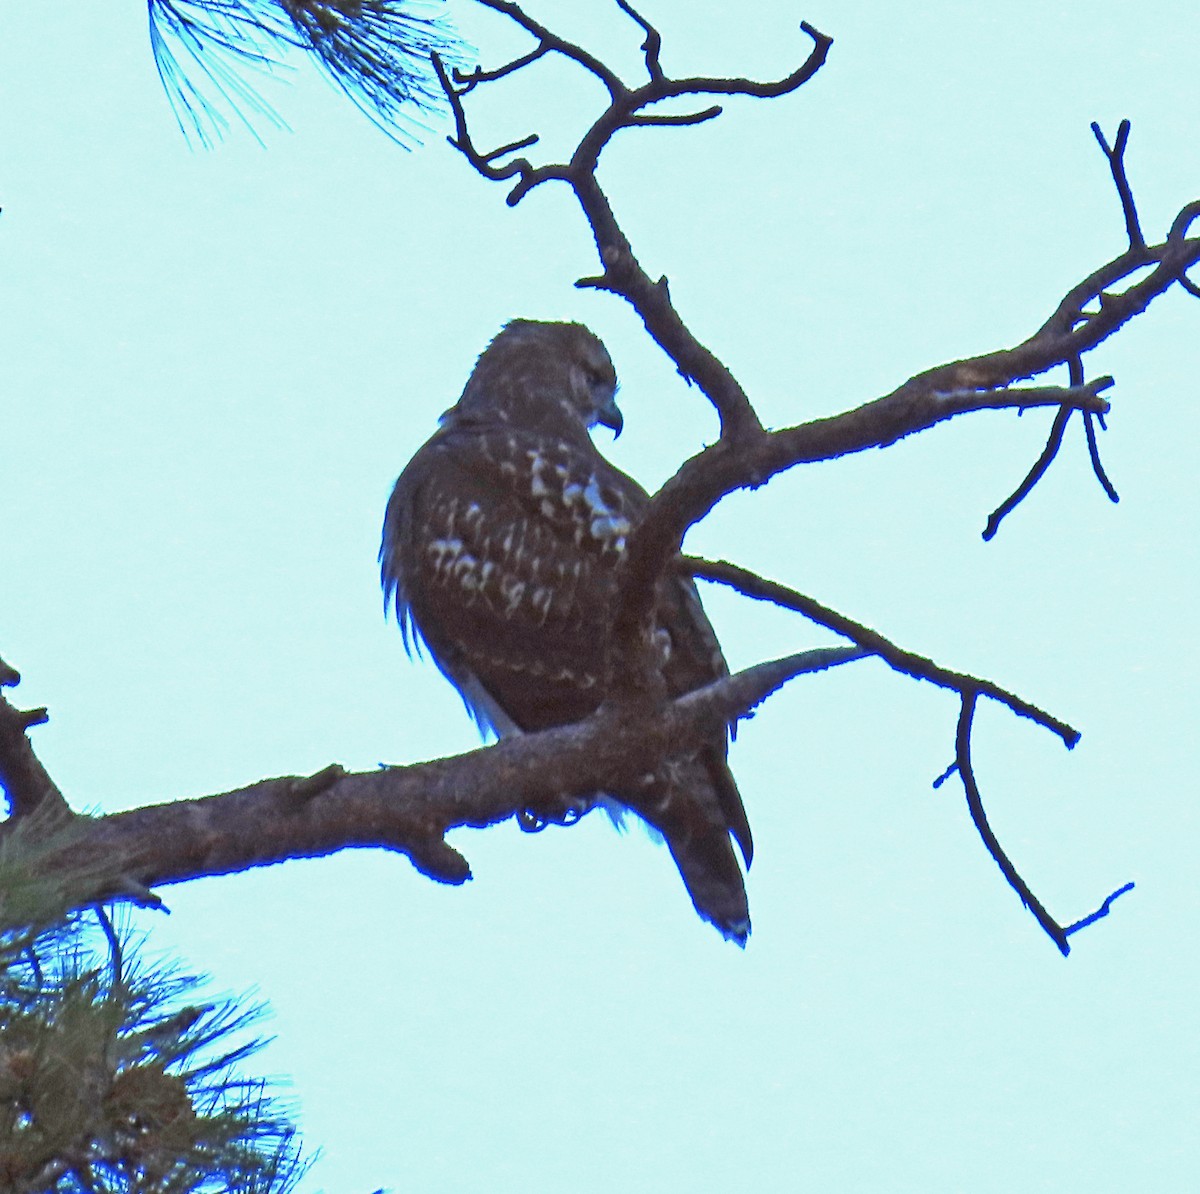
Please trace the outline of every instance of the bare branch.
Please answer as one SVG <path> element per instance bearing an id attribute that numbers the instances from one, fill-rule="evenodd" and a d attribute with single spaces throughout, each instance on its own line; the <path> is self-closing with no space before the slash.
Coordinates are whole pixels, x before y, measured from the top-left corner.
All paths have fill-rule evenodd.
<path id="1" fill-rule="evenodd" d="M 1115 143 L 1111 149 L 1097 121 L 1091 123 L 1091 129 L 1108 161 L 1121 204 L 1126 226 L 1130 249 L 1135 251 L 1145 249 L 1145 242 L 1141 229 L 1132 192 L 1125 169 L 1124 157 L 1131 126 L 1129 119 L 1122 119 Z"/>
<path id="2" fill-rule="evenodd" d="M 684 555 L 680 560 L 681 567 L 689 574 L 701 579 L 724 584 L 753 599 L 766 601 L 794 611 L 848 639 L 867 652 L 881 659 L 896 671 L 958 693 L 974 692 L 986 696 L 1057 735 L 1069 749 L 1079 742 L 1080 733 L 1066 723 L 992 682 L 945 668 L 922 656 L 899 647 L 876 631 L 794 590 L 725 561 L 713 561 Z"/>
<path id="3" fill-rule="evenodd" d="M 701 124 L 722 114 L 722 109 L 718 104 L 695 113 L 679 114 L 636 114 L 629 117 L 627 123 L 629 127 L 644 126 L 666 126 L 681 127 Z"/>
<path id="4" fill-rule="evenodd" d="M 1106 376 L 1084 386 L 938 391 L 917 386 L 917 378 L 886 396 L 843 414 L 772 432 L 734 446 L 720 441 L 687 460 L 654 496 L 645 516 L 628 537 L 620 599 L 613 621 L 614 661 L 610 673 L 628 690 L 641 690 L 652 682 L 641 646 L 651 613 L 658 576 L 678 552 L 686 531 L 708 514 L 721 498 L 737 489 L 757 487 L 776 474 L 801 463 L 826 460 L 886 445 L 967 412 L 1049 406 L 1105 412 L 1109 406 L 1100 393 L 1112 383 Z M 946 376 L 947 372 L 931 371 L 922 378 Z"/>
<path id="5" fill-rule="evenodd" d="M 450 104 L 455 121 L 456 129 L 455 135 L 447 137 L 448 142 L 462 153 L 478 173 L 489 180 L 498 181 L 514 178 L 519 179 L 509 196 L 510 204 L 515 204 L 523 194 L 550 175 L 545 168 L 535 169 L 527 159 L 519 158 L 504 165 L 495 164 L 496 159 L 506 153 L 537 144 L 538 137 L 535 133 L 486 153 L 477 150 L 471 138 L 460 93 L 452 84 L 441 58 L 435 54 L 432 61 L 436 75 Z"/>
<path id="6" fill-rule="evenodd" d="M 543 53 L 556 52 L 574 61 L 602 82 L 614 101 L 628 92 L 628 88 L 608 66 L 578 45 L 558 36 L 524 12 L 520 5 L 509 0 L 477 0 L 482 6 L 507 16 L 537 40 Z"/>
<path id="7" fill-rule="evenodd" d="M 1074 923 L 1064 929 L 1064 936 L 1069 936 L 1105 917 L 1109 914 L 1111 906 L 1117 899 L 1135 888 L 1135 883 L 1130 881 L 1114 891 L 1105 899 L 1100 907 L 1094 912 Z"/>
<path id="8" fill-rule="evenodd" d="M 962 703 L 956 734 L 955 762 L 933 783 L 936 789 L 956 772 L 962 779 L 971 817 L 979 835 L 1004 876 L 1065 956 L 1069 953 L 1066 937 L 1106 915 L 1113 900 L 1133 887 L 1132 882 L 1109 896 L 1099 910 L 1065 929 L 1048 914 L 1005 853 L 988 822 L 972 764 L 970 746 L 973 718 L 979 696 L 986 696 L 1057 734 L 1070 749 L 1081 737 L 1076 730 L 992 682 L 940 667 L 926 658 L 900 648 L 876 632 L 795 591 L 727 562 L 714 562 L 692 557 L 681 557 L 679 567 L 695 577 L 729 585 L 745 595 L 789 608 L 850 639 L 865 652 L 878 657 L 897 671 L 958 693 Z"/>
<path id="9" fill-rule="evenodd" d="M 550 52 L 551 46 L 542 43 L 527 53 L 498 68 L 486 70 L 476 65 L 471 71 L 453 70 L 452 75 L 454 82 L 460 86 L 458 95 L 466 95 L 481 83 L 496 81 L 539 60 Z"/>
<path id="10" fill-rule="evenodd" d="M 1017 488 L 990 515 L 982 535 L 985 541 L 994 537 L 1003 521 L 1031 492 L 1047 471 L 1060 449 L 1068 422 L 1074 411 L 1071 407 L 1062 407 L 1056 415 L 1044 449 L 1038 459 Z"/>
<path id="11" fill-rule="evenodd" d="M 1063 407 L 1054 420 L 1045 448 L 1020 485 L 990 516 L 982 536 L 986 542 L 994 537 L 1001 523 L 1032 491 L 1045 474 L 1060 449 L 1066 427 L 1072 413 L 1071 409 Z M 1072 386 L 1081 386 L 1084 381 L 1084 372 L 1081 358 L 1077 357 L 1069 360 L 1069 379 Z M 1089 445 L 1091 440 L 1090 422 L 1093 416 L 1092 412 L 1085 412 L 1084 417 L 1088 422 Z M 1098 465 L 1098 458 L 1093 451 L 1094 467 Z M 1106 482 L 1102 468 L 1098 474 Z M 1097 418 L 1103 419 L 1103 414 L 1096 414 Z"/>
<path id="12" fill-rule="evenodd" d="M 1064 928 L 1055 920 L 1037 898 L 1002 848 L 987 819 L 971 758 L 971 738 L 977 694 L 967 691 L 963 696 L 956 734 L 956 757 L 954 767 L 962 780 L 971 819 L 986 848 L 1009 884 L 1065 957 L 1071 952 L 1068 937 L 1108 915 L 1112 902 L 1136 886 L 1130 881 L 1109 895 L 1098 910 Z"/>
<path id="13" fill-rule="evenodd" d="M 653 26 L 635 10 L 628 0 L 616 0 L 617 6 L 641 27 L 646 36 L 641 48 L 645 55 L 647 73 L 652 82 L 663 82 L 664 76 L 660 62 L 661 44 L 661 36 Z"/>
<path id="14" fill-rule="evenodd" d="M 800 28 L 813 42 L 813 49 L 802 65 L 777 81 L 763 82 L 742 78 L 691 77 L 667 82 L 670 93 L 741 95 L 758 98 L 778 98 L 794 92 L 810 80 L 824 64 L 833 39 L 821 33 L 807 22 L 801 22 Z"/>
<path id="15" fill-rule="evenodd" d="M 1065 931 L 1037 899 L 1005 853 L 989 824 L 973 769 L 970 750 L 972 725 L 976 704 L 976 693 L 969 691 L 963 694 L 956 736 L 956 769 L 962 781 L 971 818 L 985 846 L 1007 881 L 1063 955 L 1067 956 L 1070 950 Z"/>
<path id="16" fill-rule="evenodd" d="M 1085 412 L 1084 421 L 1086 438 L 1091 462 L 1095 476 L 1109 498 L 1114 503 L 1118 503 L 1120 499 L 1101 462 L 1094 424 L 1098 417 L 1089 412 Z"/>
<path id="17" fill-rule="evenodd" d="M 69 810 L 63 795 L 37 758 L 27 736 L 28 729 L 49 720 L 45 708 L 27 711 L 17 710 L 0 691 L 0 786 L 7 795 L 10 817 L 17 818 L 32 812 L 44 803 L 69 816 Z M 17 686 L 20 679 L 18 672 L 0 659 L 0 689 Z"/>
<path id="18" fill-rule="evenodd" d="M 677 80 L 666 77 L 660 64 L 661 36 L 629 3 L 617 3 L 647 34 L 643 46 L 649 83 L 632 90 L 611 69 L 578 46 L 556 35 L 509 0 L 478 0 L 484 6 L 509 17 L 538 41 L 535 50 L 503 67 L 461 75 L 462 90 L 456 90 L 436 60 L 435 69 L 455 115 L 456 132 L 451 141 L 482 176 L 493 181 L 517 180 L 506 199 L 513 206 L 544 181 L 563 181 L 572 187 L 591 226 L 603 269 L 599 276 L 581 280 L 579 285 L 608 290 L 625 298 L 640 315 L 650 334 L 674 362 L 681 375 L 699 386 L 720 415 L 723 437 L 736 440 L 761 432 L 761 426 L 746 396 L 724 365 L 696 340 L 677 315 L 665 290 L 648 276 L 637 261 L 594 175 L 601 152 L 620 129 L 641 126 L 691 126 L 716 118 L 721 108 L 715 105 L 690 114 L 660 114 L 641 111 L 663 100 L 703 94 L 743 95 L 770 98 L 788 94 L 812 78 L 824 62 L 832 40 L 805 23 L 800 27 L 813 42 L 813 49 L 802 65 L 781 79 L 766 83 L 745 79 L 686 78 Z M 461 97 L 480 83 L 509 74 L 551 52 L 566 55 L 599 79 L 609 91 L 610 105 L 582 138 L 569 162 L 536 166 L 522 158 L 501 168 L 494 163 L 498 152 L 484 155 L 472 144 Z"/>
<path id="19" fill-rule="evenodd" d="M 308 777 L 280 777 L 212 796 L 147 806 L 98 818 L 73 816 L 71 831 L 40 868 L 48 875 L 94 873 L 102 887 L 80 897 L 87 905 L 109 899 L 154 899 L 149 888 L 300 858 L 324 856 L 347 848 L 383 848 L 406 854 L 418 870 L 441 883 L 460 884 L 471 877 L 467 861 L 443 839 L 451 828 L 494 824 L 532 809 L 564 809 L 576 797 L 600 791 L 637 791 L 637 779 L 666 759 L 711 740 L 713 730 L 745 715 L 790 679 L 864 657 L 859 648 L 826 648 L 760 664 L 655 709 L 607 706 L 581 723 L 518 737 L 460 756 L 409 766 L 347 774 L 335 765 Z"/>
<path id="20" fill-rule="evenodd" d="M 1200 215 L 1200 201 L 1196 201 L 1184 207 L 1177 216 L 1168 235 L 1168 241 L 1175 244 L 1183 244 L 1186 240 L 1186 235 L 1191 225 Z M 1177 279 L 1186 292 L 1195 297 L 1200 297 L 1200 287 L 1187 278 L 1185 265 Z"/>

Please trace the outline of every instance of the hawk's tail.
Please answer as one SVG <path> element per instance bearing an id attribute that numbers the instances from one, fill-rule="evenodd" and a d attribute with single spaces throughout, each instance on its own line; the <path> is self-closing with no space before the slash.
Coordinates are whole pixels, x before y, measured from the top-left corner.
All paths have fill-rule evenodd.
<path id="1" fill-rule="evenodd" d="M 714 925 L 724 937 L 744 947 L 750 932 L 749 912 L 742 871 L 734 850 L 731 832 L 742 839 L 741 824 L 731 825 L 725 806 L 729 798 L 722 780 L 727 780 L 736 797 L 736 787 L 722 759 L 718 770 L 724 774 L 714 774 L 713 761 L 702 757 L 668 762 L 654 784 L 636 805 L 637 811 L 663 834 L 685 885 L 700 916 Z"/>

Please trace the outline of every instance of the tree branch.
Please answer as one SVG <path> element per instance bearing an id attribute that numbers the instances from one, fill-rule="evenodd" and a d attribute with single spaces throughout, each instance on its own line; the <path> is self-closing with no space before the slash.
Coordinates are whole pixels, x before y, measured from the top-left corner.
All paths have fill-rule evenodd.
<path id="1" fill-rule="evenodd" d="M 928 659 L 898 647 L 883 636 L 800 593 L 725 561 L 715 562 L 693 557 L 680 557 L 680 569 L 700 579 L 726 584 L 747 596 L 799 612 L 811 620 L 850 639 L 866 653 L 880 658 L 895 670 L 957 693 L 962 703 L 956 734 L 955 761 L 935 783 L 935 789 L 956 772 L 962 780 L 972 820 L 980 837 L 1006 879 L 1065 956 L 1070 952 L 1065 938 L 1106 915 L 1113 900 L 1134 887 L 1131 882 L 1107 897 L 1100 909 L 1065 929 L 1049 915 L 1004 851 L 986 817 L 971 758 L 970 749 L 973 718 L 979 695 L 990 698 L 1058 735 L 1070 749 L 1079 741 L 1079 731 L 991 682 L 943 668 Z"/>
<path id="2" fill-rule="evenodd" d="M 513 206 L 544 181 L 563 181 L 572 188 L 591 227 L 603 272 L 577 284 L 619 293 L 635 308 L 650 334 L 674 362 L 681 375 L 701 388 L 719 414 L 723 438 L 739 440 L 761 432 L 761 426 L 744 392 L 723 364 L 690 333 L 671 305 L 665 277 L 653 282 L 637 261 L 595 176 L 600 155 L 620 129 L 641 126 L 689 126 L 711 120 L 721 112 L 718 105 L 687 114 L 653 114 L 641 110 L 662 101 L 703 94 L 745 95 L 769 99 L 793 92 L 814 76 L 824 62 L 832 40 L 805 23 L 800 27 L 813 42 L 812 52 L 798 68 L 779 80 L 765 83 L 743 78 L 668 78 L 660 67 L 661 36 L 630 4 L 618 1 L 620 8 L 641 27 L 648 82 L 633 90 L 610 68 L 577 45 L 555 34 L 509 0 L 479 0 L 485 7 L 506 15 L 538 41 L 535 50 L 491 72 L 480 70 L 460 77 L 457 89 L 436 57 L 434 67 L 455 116 L 456 132 L 450 140 L 479 174 L 492 181 L 516 180 L 506 199 Z M 501 151 L 482 153 L 472 141 L 461 97 L 480 83 L 510 74 L 552 52 L 568 57 L 601 81 L 609 93 L 610 105 L 581 139 L 569 162 L 535 165 L 523 158 L 498 167 L 494 160 Z M 527 137 L 519 145 L 533 144 Z"/>
<path id="3" fill-rule="evenodd" d="M 745 715 L 790 679 L 864 657 L 859 648 L 831 648 L 801 653 L 744 670 L 655 710 L 606 707 L 581 723 L 505 741 L 449 759 L 351 774 L 334 765 L 312 776 L 270 778 L 230 792 L 138 808 L 101 817 L 76 816 L 63 845 L 50 852 L 41 868 L 46 875 L 96 873 L 104 887 L 78 897 L 84 905 L 112 898 L 146 899 L 150 888 L 301 858 L 324 856 L 348 848 L 383 848 L 407 855 L 418 870 L 441 883 L 460 884 L 471 877 L 467 860 L 444 840 L 449 829 L 492 825 L 532 808 L 561 808 L 598 791 L 637 790 L 636 780 L 668 758 L 693 750 L 715 731 Z M 15 773 L 4 736 L 0 775 L 7 790 Z M 26 740 L 21 753 L 41 770 Z"/>
<path id="4" fill-rule="evenodd" d="M 1124 156 L 1132 123 L 1126 117 L 1120 123 L 1115 144 L 1110 147 L 1098 123 L 1092 121 L 1091 129 L 1109 164 L 1124 216 L 1130 249 L 1136 251 L 1144 249 L 1145 244 L 1132 192 L 1125 169 Z"/>
<path id="5" fill-rule="evenodd" d="M 1034 895 L 1005 853 L 989 824 L 974 774 L 970 751 L 972 726 L 976 703 L 976 693 L 969 691 L 963 694 L 956 736 L 956 769 L 962 781 L 972 822 L 989 853 L 1000 869 L 1006 880 L 1065 957 L 1070 951 L 1065 932 Z"/>
<path id="6" fill-rule="evenodd" d="M 1017 488 L 989 516 L 982 537 L 986 542 L 994 537 L 1004 519 L 1016 509 L 1029 495 L 1047 471 L 1057 455 L 1062 443 L 1067 424 L 1075 410 L 1065 406 L 1060 408 L 1054 420 L 1045 446 L 1040 456 Z"/>
<path id="7" fill-rule="evenodd" d="M 895 671 L 963 695 L 969 692 L 984 695 L 1055 734 L 1071 750 L 1079 741 L 1080 733 L 1068 724 L 992 682 L 942 667 L 925 657 L 899 647 L 876 631 L 794 590 L 731 563 L 683 555 L 679 562 L 683 570 L 694 577 L 726 585 L 747 596 L 792 610 L 850 640 L 864 651 L 879 658 Z"/>
<path id="8" fill-rule="evenodd" d="M 963 413 L 985 410 L 1025 409 L 1044 405 L 1104 413 L 1109 405 L 1100 393 L 1112 383 L 1106 376 L 1082 387 L 1043 387 L 938 391 L 912 380 L 888 395 L 846 413 L 759 436 L 754 442 L 734 447 L 720 441 L 687 460 L 654 496 L 645 516 L 628 537 L 620 599 L 614 618 L 613 644 L 620 653 L 612 673 L 634 689 L 649 682 L 634 657 L 651 614 L 655 584 L 663 568 L 662 559 L 673 560 L 688 529 L 707 515 L 723 497 L 739 488 L 756 488 L 778 473 L 799 464 L 833 459 L 870 448 L 883 447 Z M 948 376 L 949 372 L 930 371 L 925 377 Z"/>
<path id="9" fill-rule="evenodd" d="M 1110 894 L 1096 911 L 1065 928 L 1056 921 L 1036 897 L 1002 848 L 987 819 L 971 758 L 971 737 L 977 694 L 967 690 L 963 695 L 956 735 L 956 756 L 953 768 L 962 780 L 971 819 L 986 848 L 1009 884 L 1065 957 L 1071 952 L 1068 937 L 1107 915 L 1112 904 L 1117 898 L 1134 888 L 1134 882 L 1129 882 Z"/>
<path id="10" fill-rule="evenodd" d="M 20 680 L 19 673 L 0 659 L 0 784 L 7 796 L 10 817 L 15 819 L 31 813 L 45 802 L 57 811 L 70 813 L 62 794 L 37 758 L 27 737 L 28 729 L 48 721 L 47 709 L 43 708 L 27 711 L 17 710 L 4 695 L 2 689 L 16 686 Z"/>

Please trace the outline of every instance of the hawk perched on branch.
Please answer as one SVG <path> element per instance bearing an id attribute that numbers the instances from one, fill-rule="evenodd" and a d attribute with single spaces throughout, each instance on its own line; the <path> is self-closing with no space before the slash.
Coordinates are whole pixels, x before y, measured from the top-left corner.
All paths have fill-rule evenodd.
<path id="1" fill-rule="evenodd" d="M 597 423 L 620 433 L 622 417 L 614 401 L 617 376 L 601 340 L 580 324 L 515 320 L 506 325 L 480 357 L 457 404 L 442 416 L 440 428 L 401 473 L 387 508 L 380 558 L 385 602 L 393 602 L 408 651 L 422 638 L 439 668 L 456 688 L 481 728 L 503 736 L 570 724 L 594 712 L 602 701 L 607 638 L 625 537 L 649 502 L 644 489 L 601 457 L 588 432 Z M 664 836 L 699 914 L 742 945 L 749 932 L 747 901 L 731 834 L 749 866 L 753 847 L 745 812 L 728 764 L 724 730 L 697 755 L 665 759 L 645 789 L 612 796 L 631 805 Z M 669 695 L 682 695 L 728 674 L 720 648 L 691 579 L 669 575 L 660 584 L 655 623 Z"/>

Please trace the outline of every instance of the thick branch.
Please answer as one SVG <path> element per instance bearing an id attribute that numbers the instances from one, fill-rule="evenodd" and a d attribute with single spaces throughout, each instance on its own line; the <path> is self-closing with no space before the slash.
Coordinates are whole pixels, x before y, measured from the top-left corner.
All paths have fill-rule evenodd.
<path id="1" fill-rule="evenodd" d="M 1142 311 L 1200 258 L 1200 239 L 1185 239 L 1190 221 L 1200 216 L 1200 202 L 1183 208 L 1165 242 L 1140 251 L 1128 250 L 1074 287 L 1039 331 L 1014 348 L 953 362 L 919 373 L 890 394 L 846 413 L 753 438 L 735 446 L 721 441 L 691 458 L 656 494 L 644 518 L 629 538 L 619 607 L 614 620 L 614 645 L 620 654 L 611 671 L 636 686 L 647 682 L 637 663 L 653 603 L 654 585 L 679 549 L 687 529 L 705 516 L 722 497 L 738 488 L 754 487 L 795 464 L 831 459 L 873 447 L 885 447 L 954 416 L 974 410 L 1054 406 L 1103 416 L 1109 405 L 1099 394 L 1112 383 L 1108 378 L 1060 389 L 1051 387 L 1011 388 L 1012 382 L 1076 360 Z M 1151 264 L 1149 275 L 1116 295 L 1108 290 Z M 1082 312 L 1092 298 L 1100 304 L 1095 315 Z"/>
<path id="2" fill-rule="evenodd" d="M 508 740 L 461 756 L 415 765 L 350 774 L 329 767 L 315 777 L 281 777 L 217 795 L 145 807 L 97 818 L 79 817 L 69 843 L 50 859 L 46 869 L 79 873 L 103 859 L 106 872 L 123 876 L 109 891 L 91 893 L 89 900 L 134 894 L 143 899 L 148 888 L 300 858 L 323 856 L 348 848 L 379 847 L 406 854 L 421 872 L 441 882 L 460 883 L 471 877 L 467 861 L 443 839 L 449 829 L 498 823 L 532 806 L 561 807 L 573 797 L 601 791 L 638 791 L 637 779 L 669 758 L 711 739 L 713 731 L 746 714 L 790 678 L 861 658 L 858 648 L 833 648 L 799 654 L 751 668 L 653 710 L 606 708 L 581 723 Z"/>
<path id="3" fill-rule="evenodd" d="M 639 644 L 653 605 L 654 587 L 666 561 L 674 558 L 689 527 L 703 518 L 724 496 L 742 487 L 757 487 L 776 474 L 801 463 L 832 459 L 871 448 L 888 446 L 902 438 L 967 412 L 1048 406 L 1105 412 L 1109 404 L 1100 394 L 1112 381 L 1103 377 L 1087 386 L 1066 388 L 1045 387 L 939 392 L 907 383 L 893 393 L 846 413 L 759 436 L 754 442 L 733 447 L 720 441 L 685 462 L 655 495 L 647 513 L 628 539 L 621 602 L 614 618 L 614 642 L 618 645 Z M 646 682 L 632 653 L 622 654 L 612 671 L 635 686 Z"/>

